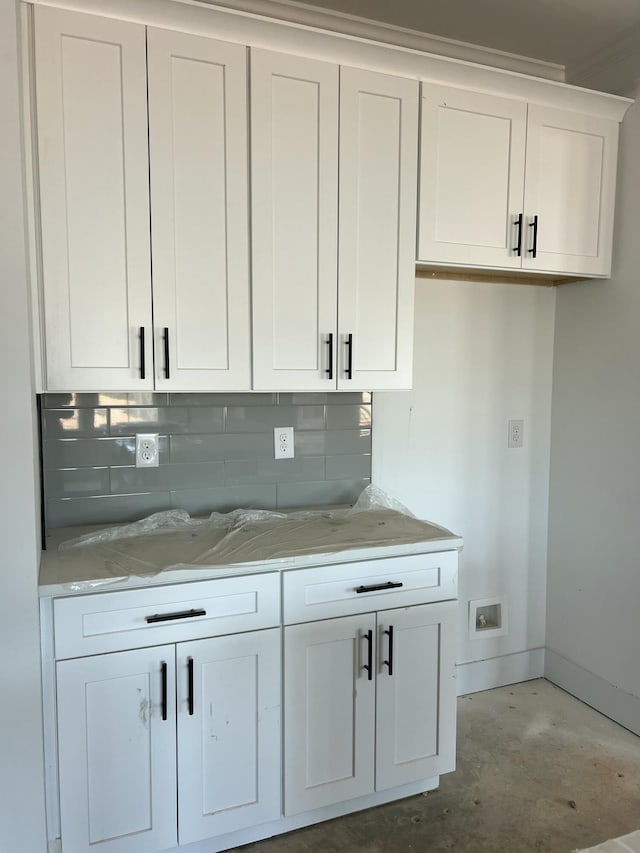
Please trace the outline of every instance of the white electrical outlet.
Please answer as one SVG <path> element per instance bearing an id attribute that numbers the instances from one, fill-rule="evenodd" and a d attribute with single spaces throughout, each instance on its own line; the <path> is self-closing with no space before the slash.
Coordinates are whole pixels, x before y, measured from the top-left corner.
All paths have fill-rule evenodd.
<path id="1" fill-rule="evenodd" d="M 159 463 L 159 446 L 158 444 L 159 438 L 158 434 L 136 434 L 136 467 L 158 467 Z"/>
<path id="2" fill-rule="evenodd" d="M 523 429 L 524 423 L 522 419 L 513 419 L 508 421 L 508 448 L 523 448 Z"/>
<path id="3" fill-rule="evenodd" d="M 294 458 L 294 427 L 274 427 L 274 445 L 275 459 Z"/>

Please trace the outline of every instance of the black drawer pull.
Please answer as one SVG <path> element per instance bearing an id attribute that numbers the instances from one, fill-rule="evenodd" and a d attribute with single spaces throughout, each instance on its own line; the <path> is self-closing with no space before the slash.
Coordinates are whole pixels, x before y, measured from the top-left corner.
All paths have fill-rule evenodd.
<path id="1" fill-rule="evenodd" d="M 403 582 L 395 582 L 389 581 L 381 584 L 366 585 L 362 585 L 355 588 L 355 592 L 358 594 L 369 592 L 394 589 L 403 587 Z"/>
<path id="2" fill-rule="evenodd" d="M 206 610 L 202 609 L 190 609 L 192 610 L 161 614 L 156 614 L 145 617 L 145 620 L 148 624 L 176 620 L 201 616 L 206 616 Z"/>

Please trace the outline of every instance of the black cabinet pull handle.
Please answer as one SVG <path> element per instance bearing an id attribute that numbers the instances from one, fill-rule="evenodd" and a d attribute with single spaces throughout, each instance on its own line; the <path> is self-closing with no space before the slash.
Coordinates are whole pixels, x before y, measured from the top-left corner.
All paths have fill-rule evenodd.
<path id="1" fill-rule="evenodd" d="M 367 680 L 370 681 L 373 679 L 373 633 L 372 629 L 369 629 L 365 636 L 368 645 L 367 658 L 367 664 L 364 664 L 362 668 L 367 670 Z"/>
<path id="2" fill-rule="evenodd" d="M 382 662 L 388 667 L 388 675 L 391 676 L 393 675 L 393 650 L 394 634 L 394 630 L 391 624 L 388 629 L 383 632 L 389 637 L 388 646 L 388 658 Z"/>
<path id="3" fill-rule="evenodd" d="M 350 380 L 352 379 L 353 351 L 353 334 L 349 333 L 346 337 L 345 343 L 347 348 L 347 365 L 345 370 L 346 378 Z"/>
<path id="4" fill-rule="evenodd" d="M 167 663 L 163 661 L 161 664 L 161 681 L 162 703 L 162 720 L 166 722 L 167 718 Z"/>
<path id="5" fill-rule="evenodd" d="M 533 222 L 529 223 L 529 227 L 533 228 L 532 248 L 528 249 L 528 253 L 531 253 L 532 258 L 536 258 L 537 254 L 538 223 L 538 215 L 534 215 Z"/>
<path id="6" fill-rule="evenodd" d="M 141 326 L 139 329 L 140 362 L 140 377 L 143 381 L 146 377 L 145 352 L 145 327 Z"/>
<path id="7" fill-rule="evenodd" d="M 403 582 L 395 582 L 389 581 L 379 584 L 366 585 L 361 585 L 355 588 L 356 594 L 399 588 L 403 587 Z"/>
<path id="8" fill-rule="evenodd" d="M 329 380 L 333 380 L 333 333 L 329 333 L 326 343 L 328 347 L 328 366 L 325 372 Z"/>
<path id="9" fill-rule="evenodd" d="M 149 624 L 195 617 L 202 616 L 206 616 L 206 610 L 202 609 L 189 609 L 191 610 L 160 614 L 155 614 L 145 617 L 145 621 Z"/>
<path id="10" fill-rule="evenodd" d="M 192 657 L 188 657 L 188 715 L 194 715 L 194 661 Z"/>
<path id="11" fill-rule="evenodd" d="M 169 328 L 164 326 L 163 335 L 164 354 L 165 370 L 165 378 L 168 379 L 170 378 L 170 367 L 169 344 Z"/>
<path id="12" fill-rule="evenodd" d="M 522 254 L 522 237 L 523 215 L 521 212 L 513 223 L 513 224 L 518 226 L 518 233 L 517 244 L 513 250 L 520 258 Z"/>

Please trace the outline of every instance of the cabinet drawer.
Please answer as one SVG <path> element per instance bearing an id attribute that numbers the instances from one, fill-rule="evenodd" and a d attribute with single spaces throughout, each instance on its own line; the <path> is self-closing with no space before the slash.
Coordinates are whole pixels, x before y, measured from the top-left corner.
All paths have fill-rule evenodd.
<path id="1" fill-rule="evenodd" d="M 378 610 L 457 598 L 457 551 L 442 552 L 399 557 L 285 572 L 283 576 L 283 594 L 284 624 L 290 624 Z"/>
<path id="2" fill-rule="evenodd" d="M 265 573 L 149 588 L 92 594 L 53 600 L 55 659 L 97 654 L 131 648 L 163 644 L 271 627 L 280 624 L 279 577 L 277 573 Z"/>

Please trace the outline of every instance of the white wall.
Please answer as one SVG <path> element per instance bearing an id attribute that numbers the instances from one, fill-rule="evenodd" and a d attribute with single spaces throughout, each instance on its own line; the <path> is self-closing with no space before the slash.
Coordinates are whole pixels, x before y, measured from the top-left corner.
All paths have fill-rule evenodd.
<path id="1" fill-rule="evenodd" d="M 38 562 L 37 511 L 34 462 L 34 397 L 31 378 L 31 359 L 25 258 L 18 85 L 16 0 L 0 0 L 0 113 L 3 131 L 0 135 L 0 397 L 2 401 L 2 438 L 0 445 L 0 540 L 3 544 L 0 565 L 0 647 L 2 654 L 0 698 L 0 848 L 13 853 L 45 853 L 42 735 L 37 597 L 37 566 Z"/>
<path id="2" fill-rule="evenodd" d="M 460 563 L 460 622 L 458 662 L 463 663 L 540 648 L 545 644 L 545 598 L 551 385 L 555 292 L 552 288 L 484 283 L 417 280 L 413 391 L 374 394 L 373 481 L 403 500 L 416 515 L 443 525 L 464 536 L 465 544 Z M 507 595 L 510 632 L 506 637 L 469 641 L 467 626 L 468 600 Z M 507 423 L 510 418 L 524 418 L 524 449 L 507 449 Z M 499 669 L 485 669 L 487 676 L 471 682 L 478 690 L 501 680 Z M 515 680 L 521 671 L 506 664 L 503 681 Z"/>
<path id="3" fill-rule="evenodd" d="M 590 690 L 606 693 L 605 684 L 590 677 L 595 676 L 635 697 L 640 697 L 640 615 L 640 106 L 631 106 L 622 125 L 613 274 L 610 281 L 578 284 L 559 289 L 557 300 L 556 341 L 554 376 L 550 502 L 548 613 L 548 647 L 562 658 L 554 661 L 574 683 L 566 685 L 596 705 Z M 636 705 L 637 726 L 640 731 L 640 705 Z M 606 703 L 598 706 L 609 713 Z"/>

